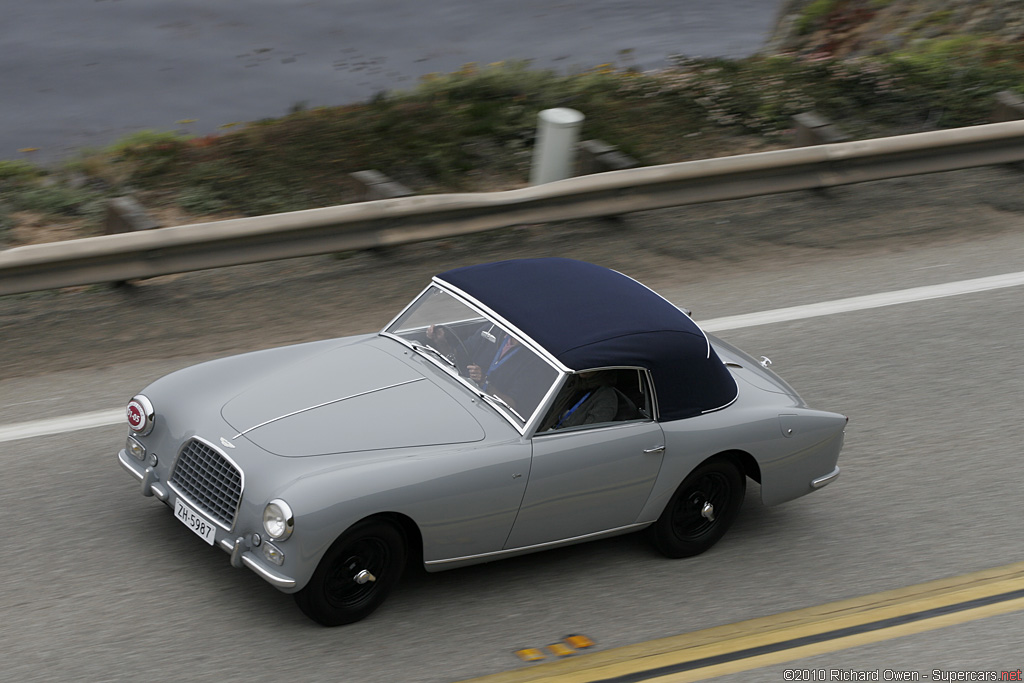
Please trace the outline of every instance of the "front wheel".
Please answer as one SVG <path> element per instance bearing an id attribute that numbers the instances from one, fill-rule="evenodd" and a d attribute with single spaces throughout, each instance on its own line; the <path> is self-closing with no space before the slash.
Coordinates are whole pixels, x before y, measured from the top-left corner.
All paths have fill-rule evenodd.
<path id="1" fill-rule="evenodd" d="M 708 461 L 697 467 L 680 485 L 657 521 L 651 528 L 653 542 L 657 549 L 666 556 L 676 558 L 695 556 L 711 548 L 726 532 L 737 516 L 745 494 L 746 482 L 745 476 L 732 461 L 723 456 Z"/>
<path id="2" fill-rule="evenodd" d="M 308 584 L 294 595 L 297 606 L 311 619 L 325 626 L 337 626 L 358 621 L 366 617 L 381 605 L 398 581 L 405 563 L 406 549 L 404 535 L 395 525 L 381 520 L 365 520 L 354 525 L 335 542 L 321 560 Z"/>

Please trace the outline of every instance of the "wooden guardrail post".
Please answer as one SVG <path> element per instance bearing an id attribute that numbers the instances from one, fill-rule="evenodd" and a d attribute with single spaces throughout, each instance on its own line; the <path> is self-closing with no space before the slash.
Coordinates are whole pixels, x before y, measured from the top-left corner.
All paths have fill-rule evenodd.
<path id="1" fill-rule="evenodd" d="M 107 202 L 104 224 L 104 233 L 110 235 L 158 228 L 162 226 L 147 213 L 145 209 L 132 197 L 124 196 L 112 199 Z"/>
<path id="2" fill-rule="evenodd" d="M 811 146 L 821 144 L 829 144 L 847 141 L 848 137 L 827 119 L 815 112 L 811 111 L 795 115 L 793 119 L 795 129 L 794 142 L 795 147 Z"/>
<path id="3" fill-rule="evenodd" d="M 411 196 L 415 193 L 410 189 L 379 171 L 372 169 L 350 173 L 350 177 L 354 180 L 359 188 L 359 201 L 368 201 Z"/>
<path id="4" fill-rule="evenodd" d="M 991 117 L 993 123 L 999 123 L 1024 119 L 1024 98 L 1015 92 L 1006 90 L 997 93 L 995 97 L 995 103 Z M 1024 171 L 1024 163 L 1020 162 L 1017 162 L 1006 165 L 1010 168 L 1019 171 Z"/>
<path id="5" fill-rule="evenodd" d="M 1024 119 L 1024 98 L 1012 91 L 1004 90 L 996 94 L 996 101 L 991 118 L 994 123 L 1004 122 Z"/>
<path id="6" fill-rule="evenodd" d="M 615 146 L 598 139 L 584 140 L 578 146 L 577 175 L 584 176 L 611 171 L 624 170 L 640 166 L 637 160 L 622 152 Z M 622 215 L 608 215 L 600 218 L 604 221 L 609 222 L 616 226 L 621 225 Z"/>
<path id="7" fill-rule="evenodd" d="M 369 201 L 413 196 L 415 193 L 409 188 L 377 170 L 372 169 L 350 173 L 350 177 L 355 181 L 359 189 L 359 201 Z M 377 255 L 383 255 L 389 250 L 384 247 L 375 247 L 368 250 Z M 334 253 L 335 258 L 344 258 L 345 252 Z"/>
<path id="8" fill-rule="evenodd" d="M 795 131 L 793 143 L 795 147 L 804 147 L 844 142 L 849 138 L 844 134 L 826 118 L 815 112 L 811 111 L 798 114 L 793 117 Z M 821 187 L 809 190 L 814 194 L 824 197 L 829 197 L 831 193 L 830 188 Z"/>
<path id="9" fill-rule="evenodd" d="M 640 165 L 636 159 L 622 152 L 615 146 L 598 139 L 584 140 L 579 144 L 578 175 L 588 175 L 596 173 L 634 168 Z"/>
<path id="10" fill-rule="evenodd" d="M 162 227 L 141 205 L 137 200 L 129 196 L 123 196 L 112 199 L 107 202 L 104 223 L 104 233 L 110 235 L 156 229 Z M 121 288 L 131 284 L 129 280 L 116 280 L 111 283 L 114 287 Z"/>

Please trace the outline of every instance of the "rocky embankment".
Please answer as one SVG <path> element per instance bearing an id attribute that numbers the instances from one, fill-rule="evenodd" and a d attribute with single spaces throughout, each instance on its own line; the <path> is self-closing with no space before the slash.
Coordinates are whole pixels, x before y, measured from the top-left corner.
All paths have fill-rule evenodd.
<path id="1" fill-rule="evenodd" d="M 1024 41 L 1024 0 L 786 0 L 776 27 L 765 48 L 766 53 L 791 53 L 832 55 L 840 57 L 884 54 L 912 48 L 924 41 L 947 38 L 973 37 L 1000 43 L 1016 43 Z"/>

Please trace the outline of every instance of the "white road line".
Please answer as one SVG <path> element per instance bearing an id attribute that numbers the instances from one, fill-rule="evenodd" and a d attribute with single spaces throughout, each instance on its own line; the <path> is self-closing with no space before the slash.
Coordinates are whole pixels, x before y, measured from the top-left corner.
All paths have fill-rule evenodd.
<path id="1" fill-rule="evenodd" d="M 0 426 L 0 443 L 21 439 L 31 438 L 122 423 L 127 425 L 125 408 L 117 408 L 97 411 L 15 424 L 6 426 Z"/>
<path id="2" fill-rule="evenodd" d="M 883 307 L 1024 285 L 1024 272 L 1013 273 L 863 296 L 747 314 L 710 319 L 699 323 L 702 328 L 711 332 L 737 329 Z M 117 408 L 16 424 L 0 427 L 0 443 L 117 424 L 126 422 L 124 408 Z"/>
<path id="3" fill-rule="evenodd" d="M 1024 272 L 1019 272 L 975 279 L 850 298 L 748 314 L 717 318 L 698 323 L 704 329 L 713 332 L 743 328 L 876 308 L 1024 285 Z"/>

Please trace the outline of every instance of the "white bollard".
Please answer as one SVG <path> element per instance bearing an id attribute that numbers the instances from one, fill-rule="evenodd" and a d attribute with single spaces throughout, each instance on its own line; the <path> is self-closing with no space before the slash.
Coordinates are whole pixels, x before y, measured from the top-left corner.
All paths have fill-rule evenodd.
<path id="1" fill-rule="evenodd" d="M 541 111 L 538 115 L 538 127 L 530 178 L 530 185 L 543 184 L 571 177 L 573 172 L 578 134 L 584 118 L 583 114 L 571 108 L 555 108 Z"/>

